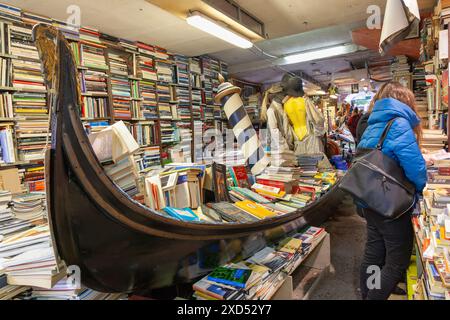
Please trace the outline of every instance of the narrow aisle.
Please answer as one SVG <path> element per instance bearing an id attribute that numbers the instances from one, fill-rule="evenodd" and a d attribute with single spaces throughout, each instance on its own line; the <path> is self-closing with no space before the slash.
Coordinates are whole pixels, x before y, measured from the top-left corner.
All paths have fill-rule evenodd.
<path id="1" fill-rule="evenodd" d="M 326 228 L 331 236 L 331 256 L 332 268 L 331 272 L 327 273 L 314 291 L 311 296 L 312 300 L 334 299 L 341 300 L 360 300 L 359 287 L 359 269 L 363 254 L 366 237 L 365 224 L 365 220 L 358 216 L 354 207 L 351 199 L 346 198 L 338 209 L 338 213 L 326 224 Z"/>

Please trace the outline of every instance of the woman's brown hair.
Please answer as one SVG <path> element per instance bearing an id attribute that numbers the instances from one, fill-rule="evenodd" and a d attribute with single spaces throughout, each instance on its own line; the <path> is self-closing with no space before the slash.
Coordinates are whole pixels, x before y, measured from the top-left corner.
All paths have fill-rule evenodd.
<path id="1" fill-rule="evenodd" d="M 387 98 L 392 98 L 397 100 L 407 105 L 417 114 L 417 110 L 414 93 L 410 90 L 402 85 L 398 82 L 389 82 L 384 85 L 379 91 L 379 95 L 375 101 Z M 414 130 L 417 140 L 420 146 L 422 140 L 422 136 L 423 134 L 420 122 L 413 130 Z"/>
<path id="2" fill-rule="evenodd" d="M 375 103 L 379 100 L 384 90 L 388 83 L 384 83 L 379 89 L 375 95 L 370 103 L 368 110 L 369 113 L 372 113 Z"/>

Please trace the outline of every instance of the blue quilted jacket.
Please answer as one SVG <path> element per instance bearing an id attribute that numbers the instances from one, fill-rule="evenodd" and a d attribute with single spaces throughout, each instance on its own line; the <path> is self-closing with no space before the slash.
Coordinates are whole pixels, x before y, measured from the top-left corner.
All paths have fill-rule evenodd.
<path id="1" fill-rule="evenodd" d="M 357 148 L 375 148 L 387 123 L 392 119 L 397 118 L 393 124 L 388 134 L 382 149 L 382 152 L 386 155 L 397 161 L 404 170 L 406 177 L 415 185 L 417 193 L 421 193 L 425 187 L 427 179 L 426 163 L 422 155 L 412 128 L 416 127 L 419 124 L 420 120 L 413 110 L 407 105 L 395 99 L 389 98 L 377 101 L 368 122 L 368 126 L 364 133 Z"/>

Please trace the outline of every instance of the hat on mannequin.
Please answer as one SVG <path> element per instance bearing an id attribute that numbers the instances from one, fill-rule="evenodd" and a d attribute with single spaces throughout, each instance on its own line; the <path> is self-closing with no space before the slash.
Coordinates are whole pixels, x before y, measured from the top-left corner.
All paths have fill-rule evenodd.
<path id="1" fill-rule="evenodd" d="M 303 81 L 300 77 L 293 75 L 289 73 L 286 73 L 283 77 L 281 83 L 281 87 L 282 87 L 285 94 L 289 96 L 297 98 L 298 97 L 303 97 L 305 94 L 303 88 Z"/>

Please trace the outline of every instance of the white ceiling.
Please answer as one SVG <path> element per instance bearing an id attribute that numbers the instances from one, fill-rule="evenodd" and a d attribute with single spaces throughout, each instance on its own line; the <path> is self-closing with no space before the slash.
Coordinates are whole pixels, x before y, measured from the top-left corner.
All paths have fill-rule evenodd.
<path id="1" fill-rule="evenodd" d="M 66 21 L 68 16 L 67 9 L 68 5 L 78 5 L 81 10 L 81 24 L 99 29 L 100 31 L 114 36 L 158 45 L 174 52 L 192 56 L 211 53 L 218 58 L 229 63 L 231 71 L 246 80 L 258 82 L 272 82 L 281 77 L 283 72 L 271 66 L 271 60 L 254 49 L 250 51 L 236 48 L 188 25 L 185 20 L 144 0 L 0 0 L 2 2 L 39 14 Z M 372 4 L 381 5 L 383 11 L 386 0 L 234 0 L 240 5 L 265 23 L 269 39 L 256 44 L 269 54 L 277 56 L 322 47 L 351 42 L 350 30 L 363 26 L 368 16 L 367 7 Z M 320 62 L 320 72 L 325 75 L 351 68 L 345 57 L 325 60 Z M 308 64 L 284 66 L 290 70 L 300 70 L 311 72 Z M 436 0 L 418 0 L 421 8 L 431 8 Z M 183 0 L 166 0 L 170 1 L 185 1 Z M 363 58 L 365 53 L 359 53 Z"/>
<path id="2" fill-rule="evenodd" d="M 379 5 L 384 11 L 386 0 L 316 0 L 312 1 L 298 0 L 265 0 L 263 5 L 261 0 L 234 0 L 240 5 L 265 23 L 266 31 L 271 39 L 335 25 L 345 24 L 350 22 L 363 20 L 370 16 L 366 13 L 368 5 Z"/>
<path id="3" fill-rule="evenodd" d="M 226 49 L 233 47 L 220 40 L 190 26 L 182 19 L 143 0 L 1 0 L 1 1 L 34 13 L 65 21 L 69 16 L 66 12 L 68 5 L 78 5 L 81 10 L 81 25 L 94 27 L 107 34 L 131 40 L 136 40 L 161 46 L 177 53 L 193 56 Z"/>

